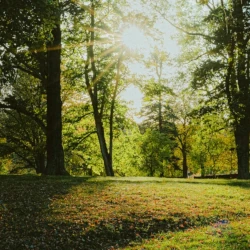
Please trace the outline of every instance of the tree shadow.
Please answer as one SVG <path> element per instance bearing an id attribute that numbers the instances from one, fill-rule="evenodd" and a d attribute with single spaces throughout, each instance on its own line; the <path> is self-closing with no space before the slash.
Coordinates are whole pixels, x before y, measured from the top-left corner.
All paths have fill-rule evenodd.
<path id="1" fill-rule="evenodd" d="M 207 225 L 218 220 L 218 219 L 214 217 L 208 218 L 203 217 L 197 218 L 188 218 L 181 214 L 176 215 L 176 217 L 172 217 L 169 215 L 163 219 L 154 219 L 147 221 L 142 222 L 139 217 L 134 216 L 133 220 L 121 220 L 114 218 L 110 221 L 101 221 L 95 228 L 95 229 L 87 232 L 82 235 L 85 241 L 85 245 L 78 249 L 95 250 L 100 249 L 107 250 L 114 249 L 118 249 L 131 246 L 142 243 L 142 241 L 146 239 L 150 239 L 154 238 L 156 234 L 162 233 L 184 231 L 195 226 L 196 227 Z"/>
<path id="2" fill-rule="evenodd" d="M 90 178 L 60 177 L 34 176 L 23 175 L 25 176 L 13 175 L 1 175 L 0 180 L 0 249 L 50 249 L 63 249 L 65 248 L 50 247 L 51 236 L 59 236 L 56 229 L 60 227 L 60 222 L 53 228 L 47 218 L 51 216 L 53 217 L 53 213 L 50 206 L 54 199 L 63 198 L 73 187 L 84 184 Z M 102 185 L 97 185 L 96 188 L 100 189 L 104 188 L 106 184 L 102 182 Z M 64 238 L 63 234 L 59 237 Z M 87 185 L 90 187 L 91 183 Z"/>
<path id="3" fill-rule="evenodd" d="M 101 180 L 102 182 L 109 183 L 114 183 L 115 181 L 119 182 L 128 183 L 140 184 L 141 183 L 155 184 L 156 183 L 161 184 L 178 183 L 183 184 L 181 183 L 188 184 L 211 185 L 233 186 L 238 187 L 249 189 L 250 189 L 250 180 L 242 180 L 222 178 L 218 179 L 195 179 L 175 178 L 168 178 L 148 177 L 124 177 L 118 178 L 114 177 L 110 178 L 106 178 L 92 177 L 91 180 Z"/>
<path id="4" fill-rule="evenodd" d="M 239 187 L 247 189 L 250 189 L 250 180 L 239 180 L 233 179 L 229 180 L 225 179 L 209 179 L 211 180 L 204 179 L 200 179 L 196 181 L 194 180 L 187 180 L 177 181 L 175 182 L 190 184 L 208 185 L 212 185 L 227 186 Z"/>
<path id="5" fill-rule="evenodd" d="M 145 239 L 151 239 L 153 235 L 160 233 L 183 231 L 193 227 L 205 226 L 216 222 L 221 219 L 217 216 L 206 217 L 202 216 L 188 217 L 183 213 L 167 214 L 162 218 L 158 218 L 156 214 L 151 214 L 143 215 L 138 211 L 131 213 L 127 216 L 123 217 L 118 214 L 113 214 L 108 217 L 100 218 L 96 212 L 98 218 L 90 217 L 84 210 L 79 202 L 75 211 L 69 211 L 69 205 L 74 208 L 74 204 L 69 204 L 68 199 L 74 189 L 85 189 L 86 199 L 91 196 L 100 193 L 104 190 L 108 191 L 110 182 L 115 183 L 110 178 L 105 181 L 101 181 L 95 178 L 57 177 L 15 176 L 0 176 L 0 200 L 4 202 L 6 209 L 0 206 L 0 249 L 8 250 L 29 249 L 49 250 L 54 249 L 71 250 L 75 249 L 88 250 L 102 250 L 117 249 L 132 246 L 134 242 L 139 244 Z M 106 204 L 116 202 L 111 199 L 107 199 Z M 53 201 L 57 201 L 57 207 L 53 206 Z M 62 219 L 61 210 L 65 212 Z M 98 206 L 92 209 L 101 209 Z M 134 179 L 133 183 L 139 183 Z"/>

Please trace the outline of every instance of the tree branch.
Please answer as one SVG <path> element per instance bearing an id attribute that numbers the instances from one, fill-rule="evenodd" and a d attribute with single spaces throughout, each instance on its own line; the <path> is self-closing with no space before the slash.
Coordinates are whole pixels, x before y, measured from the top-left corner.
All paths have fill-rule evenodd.
<path id="1" fill-rule="evenodd" d="M 71 149 L 69 150 L 75 150 L 80 143 L 81 143 L 91 135 L 96 133 L 96 130 L 94 131 L 89 132 L 86 134 L 80 139 L 76 142 L 72 144 L 72 145 L 67 148 L 67 150 Z"/>
<path id="2" fill-rule="evenodd" d="M 187 35 L 194 36 L 200 36 L 205 38 L 209 40 L 214 40 L 215 38 L 205 34 L 197 32 L 191 32 L 187 31 L 181 27 L 178 26 L 168 19 L 165 15 L 166 14 L 164 14 L 159 11 L 158 11 L 163 18 L 172 26 L 177 29 L 187 34 Z"/>
<path id="3" fill-rule="evenodd" d="M 14 110 L 25 115 L 29 117 L 37 123 L 44 132 L 45 134 L 46 132 L 46 126 L 42 120 L 34 114 L 33 113 L 28 111 L 24 108 L 21 107 L 16 104 L 15 106 L 15 104 L 9 105 L 2 103 L 0 103 L 0 109 L 9 109 Z"/>

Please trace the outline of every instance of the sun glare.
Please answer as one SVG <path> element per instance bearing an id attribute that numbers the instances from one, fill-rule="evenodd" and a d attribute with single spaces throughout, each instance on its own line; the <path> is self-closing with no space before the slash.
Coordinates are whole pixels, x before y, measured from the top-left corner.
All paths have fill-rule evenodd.
<path id="1" fill-rule="evenodd" d="M 143 32 L 139 27 L 135 26 L 130 26 L 124 30 L 122 34 L 121 40 L 124 45 L 131 50 L 134 50 L 143 49 L 143 48 L 147 42 L 146 36 L 145 36 Z"/>

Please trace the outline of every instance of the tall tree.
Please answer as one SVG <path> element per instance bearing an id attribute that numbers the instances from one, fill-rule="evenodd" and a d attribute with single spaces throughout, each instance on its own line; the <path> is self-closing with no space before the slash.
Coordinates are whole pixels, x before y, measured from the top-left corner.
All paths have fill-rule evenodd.
<path id="1" fill-rule="evenodd" d="M 189 3 L 186 1 L 177 1 L 181 6 L 178 10 L 180 23 L 178 25 L 173 21 L 162 11 L 157 9 L 165 19 L 183 33 L 190 37 L 194 37 L 189 47 L 186 39 L 184 46 L 191 56 L 190 61 L 197 60 L 191 71 L 193 72 L 194 81 L 196 89 L 203 89 L 207 94 L 206 99 L 213 98 L 220 102 L 222 98 L 227 98 L 227 107 L 230 111 L 231 118 L 233 121 L 234 133 L 238 162 L 238 179 L 249 179 L 249 144 L 250 100 L 249 71 L 249 47 L 250 31 L 249 27 L 250 11 L 250 5 L 249 1 L 236 0 L 234 1 L 229 0 L 213 1 L 197 1 L 197 3 L 191 3 L 188 9 L 184 7 Z M 199 8 L 199 12 L 195 11 L 197 4 Z M 191 20 L 190 15 L 196 15 Z"/>
<path id="2" fill-rule="evenodd" d="M 154 126 L 156 130 L 157 130 L 161 133 L 166 132 L 167 127 L 171 126 L 167 116 L 166 115 L 169 106 L 165 104 L 169 96 L 174 93 L 172 91 L 168 86 L 168 80 L 163 76 L 164 68 L 164 64 L 166 64 L 168 56 L 165 52 L 161 51 L 157 48 L 155 48 L 150 57 L 146 63 L 147 67 L 153 71 L 153 75 L 146 83 L 142 82 L 140 83 L 142 91 L 144 94 L 144 106 L 142 109 L 142 114 L 145 118 L 144 124 L 150 127 Z"/>
<path id="3" fill-rule="evenodd" d="M 158 176 L 162 177 L 164 176 L 168 176 L 167 166 L 171 165 L 169 164 L 171 156 L 171 141 L 159 131 L 148 128 L 141 136 L 140 143 L 139 143 L 141 151 L 142 160 L 140 168 L 142 171 L 146 172 L 148 176 Z"/>
<path id="4" fill-rule="evenodd" d="M 191 93 L 189 93 L 188 89 L 184 89 L 184 90 L 175 95 L 169 103 L 172 108 L 173 112 L 173 116 L 175 117 L 176 136 L 176 140 L 178 144 L 178 148 L 181 153 L 182 159 L 182 174 L 183 178 L 187 178 L 188 176 L 188 153 L 190 152 L 191 146 L 191 138 L 194 131 L 194 127 L 191 123 L 191 116 L 190 114 L 192 110 L 192 105 L 194 102 L 192 103 Z"/>
<path id="5" fill-rule="evenodd" d="M 249 83 L 250 79 L 249 73 L 250 69 L 249 61 L 250 47 L 249 43 L 250 35 L 249 23 L 250 17 L 250 5 L 249 1 L 235 0 L 237 1 L 220 1 L 220 4 L 212 6 L 208 1 L 207 5 L 211 7 L 209 13 L 205 19 L 206 22 L 212 25 L 212 30 L 211 35 L 205 37 L 210 46 L 209 46 L 215 55 L 205 62 L 202 65 L 196 72 L 207 70 L 204 76 L 207 77 L 209 73 L 214 77 L 218 77 L 218 72 L 224 72 L 219 76 L 222 78 L 221 85 L 221 89 L 225 94 L 227 99 L 228 105 L 233 122 L 237 156 L 238 160 L 238 179 L 249 179 L 249 159 L 250 105 L 250 87 Z"/>
<path id="6" fill-rule="evenodd" d="M 61 89 L 61 68 L 60 70 L 61 62 L 61 30 L 60 26 L 61 22 L 61 11 L 59 3 L 59 0 L 55 0 L 53 4 L 57 7 L 53 9 L 52 14 L 52 18 L 54 21 L 54 25 L 51 31 L 52 38 L 47 44 L 47 69 L 48 67 L 47 76 L 46 88 L 47 98 L 47 145 L 46 143 L 47 151 L 47 159 L 46 174 L 51 175 L 62 175 L 67 174 L 64 165 L 64 153 L 62 145 L 62 112 Z"/>
<path id="7" fill-rule="evenodd" d="M 46 127 L 47 145 L 47 165 L 45 173 L 55 175 L 67 174 L 64 165 L 61 131 L 61 110 L 60 87 L 60 67 L 61 39 L 60 22 L 61 8 L 59 0 L 53 1 L 17 1 L 4 1 L 0 16 L 1 34 L 0 44 L 2 65 L 1 70 L 1 77 L 2 83 L 10 83 L 15 80 L 15 76 L 17 73 L 17 69 L 27 73 L 40 80 L 42 89 L 41 92 L 46 93 L 47 99 L 47 123 Z"/>
<path id="8" fill-rule="evenodd" d="M 154 147 L 154 151 L 158 146 L 162 153 L 160 153 L 153 156 L 153 150 L 151 157 L 145 154 L 146 160 L 146 165 L 150 166 L 151 173 L 153 173 L 155 163 L 155 169 L 159 163 L 162 163 L 162 170 L 160 175 L 164 177 L 164 170 L 163 165 L 165 166 L 169 165 L 176 169 L 178 168 L 176 161 L 177 160 L 173 153 L 176 146 L 177 145 L 175 140 L 176 135 L 175 116 L 172 111 L 172 109 L 168 103 L 168 100 L 173 93 L 173 91 L 167 86 L 168 80 L 163 76 L 164 66 L 167 60 L 167 54 L 161 51 L 156 47 L 151 55 L 151 56 L 146 64 L 148 68 L 152 69 L 153 77 L 144 83 L 141 83 L 141 88 L 144 95 L 143 106 L 141 110 L 141 114 L 144 119 L 141 125 L 141 129 L 143 133 L 145 132 L 144 138 L 147 144 L 147 140 L 154 139 L 150 145 Z M 142 151 L 146 153 L 150 146 L 146 147 L 143 143 Z M 165 159 L 162 155 L 166 152 Z M 165 144 L 161 142 L 165 140 Z"/>
<path id="9" fill-rule="evenodd" d="M 112 157 L 113 141 L 113 122 L 115 102 L 117 95 L 120 73 L 120 56 L 116 59 L 110 60 L 109 56 L 116 52 L 116 48 L 111 48 L 106 51 L 99 50 L 99 55 L 98 52 L 97 41 L 99 37 L 96 31 L 98 27 L 109 27 L 102 20 L 96 21 L 97 18 L 98 8 L 100 9 L 100 2 L 93 0 L 91 0 L 89 12 L 90 16 L 89 21 L 89 31 L 85 33 L 86 45 L 86 56 L 84 72 L 85 82 L 89 96 L 90 96 L 98 139 L 104 164 L 105 172 L 107 176 L 114 176 Z M 109 117 L 109 148 L 108 145 L 104 125 L 105 111 L 111 91 L 111 84 L 114 78 L 114 67 L 117 63 L 117 74 L 115 82 L 115 85 L 111 99 L 111 106 Z"/>

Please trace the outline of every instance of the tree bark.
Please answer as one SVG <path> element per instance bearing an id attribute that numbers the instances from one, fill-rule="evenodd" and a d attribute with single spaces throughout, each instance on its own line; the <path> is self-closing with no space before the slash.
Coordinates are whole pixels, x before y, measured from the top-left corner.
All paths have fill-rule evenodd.
<path id="1" fill-rule="evenodd" d="M 182 149 L 183 162 L 182 166 L 183 164 L 183 178 L 187 178 L 188 176 L 188 171 L 187 160 L 187 156 L 186 145 L 184 145 Z"/>
<path id="2" fill-rule="evenodd" d="M 64 175 L 68 174 L 65 168 L 64 163 L 64 153 L 62 145 L 62 103 L 60 94 L 61 92 L 61 87 L 60 83 L 61 73 L 60 67 L 61 61 L 61 37 L 60 20 L 52 31 L 53 39 L 48 47 L 47 58 L 48 67 L 47 86 L 47 142 L 46 146 L 47 150 L 47 158 L 46 175 Z"/>
<path id="3" fill-rule="evenodd" d="M 249 124 L 247 120 L 243 120 L 240 125 L 236 125 L 235 132 L 236 149 L 238 162 L 238 179 L 249 179 L 249 128 Z"/>
<path id="4" fill-rule="evenodd" d="M 108 151 L 105 138 L 104 130 L 102 122 L 99 118 L 95 118 L 96 124 L 97 133 L 100 147 L 104 163 L 105 172 L 107 176 L 114 176 L 114 174 L 112 164 L 112 160 Z"/>
<path id="5" fill-rule="evenodd" d="M 89 45 L 87 49 L 87 60 L 85 66 L 84 73 L 85 77 L 85 81 L 87 88 L 91 101 L 94 112 L 94 117 L 97 134 L 101 152 L 104 164 L 105 172 L 107 176 L 114 176 L 113 168 L 112 163 L 112 159 L 108 151 L 103 124 L 102 118 L 102 111 L 103 110 L 99 111 L 99 107 L 98 90 L 97 85 L 102 83 L 98 79 L 97 71 L 95 63 L 94 45 L 95 39 L 95 6 L 93 0 L 91 2 L 91 24 L 90 41 Z M 93 76 L 92 77 L 92 82 L 90 79 L 89 72 L 91 68 Z M 90 69 L 89 68 L 90 65 Z"/>
<path id="6" fill-rule="evenodd" d="M 88 74 L 88 63 L 85 67 L 85 72 L 84 70 L 86 84 L 91 101 L 94 112 L 94 117 L 97 134 L 100 148 L 104 164 L 105 172 L 107 176 L 114 176 L 113 168 L 112 165 L 112 161 L 109 154 L 106 142 L 103 124 L 102 120 L 102 116 L 99 111 L 98 108 L 97 92 L 94 94 L 91 88 L 90 82 Z"/>
<path id="7" fill-rule="evenodd" d="M 45 162 L 45 154 L 42 152 L 38 152 L 38 154 L 37 152 L 35 156 L 36 172 L 38 174 L 44 174 L 46 169 Z"/>
<path id="8" fill-rule="evenodd" d="M 109 151 L 110 161 L 112 172 L 113 170 L 113 129 L 115 105 L 118 89 L 119 84 L 120 80 L 120 69 L 122 58 L 122 54 L 121 54 L 118 59 L 117 66 L 116 81 L 115 83 L 114 90 L 111 102 L 110 113 L 109 122 L 110 128 L 109 147 Z"/>
<path id="9" fill-rule="evenodd" d="M 247 79 L 247 68 L 246 70 L 247 62 L 247 44 L 249 40 L 245 40 L 244 17 L 243 9 L 246 2 L 240 1 L 234 1 L 234 10 L 233 14 L 237 25 L 235 29 L 237 46 L 238 46 L 237 53 L 237 70 L 236 68 L 237 75 L 237 79 L 240 92 L 238 96 L 238 108 L 239 112 L 235 127 L 235 135 L 236 147 L 238 162 L 238 179 L 249 179 L 249 136 L 250 114 L 249 116 L 250 108 L 250 98 L 249 79 Z"/>
<path id="10" fill-rule="evenodd" d="M 234 26 L 229 26 L 229 33 L 231 37 L 230 46 L 228 46 L 228 56 L 229 60 L 225 85 L 226 94 L 231 114 L 234 119 L 234 131 L 238 164 L 238 179 L 249 179 L 249 134 L 250 130 L 249 126 L 250 122 L 250 98 L 249 79 L 248 75 L 249 69 L 249 60 L 247 52 L 248 48 L 249 36 L 246 36 L 245 31 L 246 33 L 244 22 L 244 6 L 247 2 L 239 1 L 233 1 L 232 10 L 232 17 L 234 21 Z"/>

